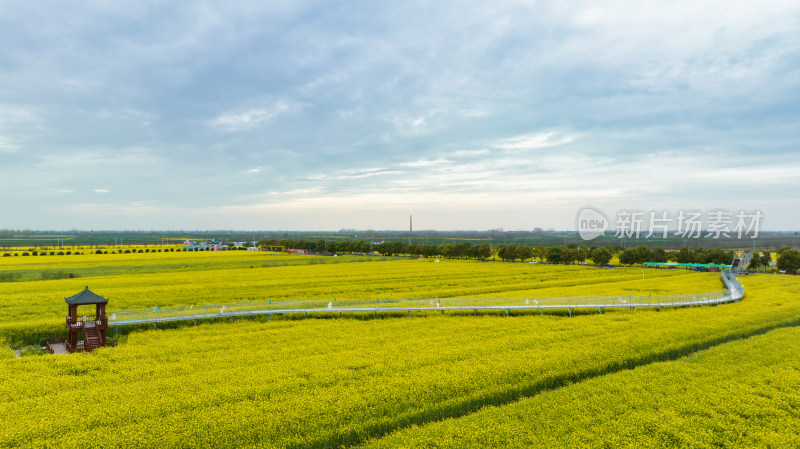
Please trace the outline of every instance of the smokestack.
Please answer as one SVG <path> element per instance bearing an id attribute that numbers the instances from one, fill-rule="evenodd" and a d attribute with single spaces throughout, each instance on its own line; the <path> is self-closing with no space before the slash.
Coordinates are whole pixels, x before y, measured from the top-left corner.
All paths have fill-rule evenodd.
<path id="1" fill-rule="evenodd" d="M 411 236 L 413 232 L 413 226 L 412 215 L 409 215 L 409 246 L 411 243 Z"/>

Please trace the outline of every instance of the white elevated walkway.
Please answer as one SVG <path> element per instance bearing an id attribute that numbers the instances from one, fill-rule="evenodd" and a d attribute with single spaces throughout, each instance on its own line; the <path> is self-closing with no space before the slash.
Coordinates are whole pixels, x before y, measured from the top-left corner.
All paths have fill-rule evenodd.
<path id="1" fill-rule="evenodd" d="M 505 311 L 507 315 L 513 310 L 543 311 L 557 309 L 568 310 L 570 316 L 575 309 L 594 309 L 601 313 L 607 308 L 653 308 L 713 305 L 738 301 L 744 297 L 744 289 L 732 271 L 724 270 L 720 276 L 727 289 L 714 292 L 674 295 L 572 297 L 536 298 L 455 298 L 419 299 L 379 299 L 331 300 L 271 301 L 128 310 L 111 311 L 107 313 L 109 326 L 118 326 L 142 324 L 154 324 L 165 322 L 239 317 L 244 316 L 291 314 L 301 314 L 362 313 L 395 312 L 420 312 L 471 311 L 475 314 L 480 310 Z"/>

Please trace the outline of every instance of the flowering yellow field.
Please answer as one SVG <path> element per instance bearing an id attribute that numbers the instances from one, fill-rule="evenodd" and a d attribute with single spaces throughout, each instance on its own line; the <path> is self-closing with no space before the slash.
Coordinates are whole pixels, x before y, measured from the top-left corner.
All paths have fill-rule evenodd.
<path id="1" fill-rule="evenodd" d="M 240 252 L 174 253 L 65 256 L 57 264 L 34 259 L 38 265 L 24 267 L 11 262 L 0 258 L 0 268 L 7 271 L 26 269 L 30 271 L 55 270 L 89 273 L 77 278 L 0 283 L 0 339 L 32 343 L 39 337 L 55 335 L 62 331 L 66 308 L 63 299 L 76 293 L 87 286 L 96 293 L 109 298 L 108 310 L 279 300 L 366 298 L 528 297 L 646 294 L 670 294 L 713 291 L 723 289 L 718 275 L 680 270 L 646 270 L 643 280 L 641 269 L 621 268 L 613 270 L 574 266 L 539 265 L 518 263 L 484 263 L 473 261 L 443 260 L 438 264 L 429 260 L 382 260 L 378 258 L 342 258 L 299 256 L 277 256 Z"/>
<path id="2" fill-rule="evenodd" d="M 556 388 L 564 388 L 563 402 L 576 397 L 566 385 L 629 368 L 672 359 L 737 339 L 800 323 L 800 282 L 794 277 L 762 275 L 743 278 L 748 295 L 740 302 L 724 306 L 584 315 L 572 318 L 557 316 L 427 316 L 419 318 L 364 320 L 313 320 L 222 323 L 135 333 L 117 348 L 103 348 L 92 354 L 12 358 L 0 363 L 0 447 L 72 447 L 90 440 L 95 447 L 337 447 L 379 438 L 399 429 L 475 412 L 485 406 L 500 406 Z M 494 292 L 518 291 L 539 268 L 540 284 L 564 282 L 544 288 L 570 291 L 593 286 L 596 271 L 568 267 L 528 267 L 520 265 L 443 263 L 429 280 L 445 290 L 462 291 L 445 276 L 466 272 L 461 281 L 480 290 L 492 273 L 500 278 Z M 671 271 L 653 272 L 653 280 L 630 279 L 636 273 L 622 270 L 609 273 L 607 280 L 621 286 L 660 281 L 666 285 L 688 275 Z M 380 282 L 395 279 L 399 287 L 426 263 L 387 261 Z M 284 267 L 297 285 L 317 286 L 325 268 L 343 270 L 343 266 Z M 375 280 L 356 271 L 332 271 L 328 276 L 351 280 L 356 292 L 373 295 Z M 591 403 L 571 402 L 576 412 L 587 413 L 580 423 L 591 428 L 609 425 L 602 417 L 592 420 Z M 704 413 L 704 403 L 673 399 L 695 413 Z M 619 444 L 636 445 L 638 434 L 620 433 Z M 741 358 L 732 356 L 713 362 L 718 366 L 741 364 Z M 353 269 L 371 270 L 382 264 L 353 264 Z M 765 441 L 780 444 L 780 435 L 765 433 Z M 442 434 L 457 448 L 460 434 Z M 387 440 L 388 446 L 410 446 L 402 440 Z M 319 295 L 340 287 L 330 278 L 330 290 L 316 290 Z M 786 364 L 786 374 L 796 376 L 797 370 Z M 321 269 L 315 278 L 302 269 Z M 643 390 L 643 408 L 651 396 Z M 632 372 L 622 372 L 621 383 Z"/>
<path id="3" fill-rule="evenodd" d="M 652 364 L 628 371 L 614 373 L 534 396 L 509 405 L 487 408 L 462 418 L 451 419 L 400 431 L 390 436 L 372 441 L 366 448 L 478 448 L 629 447 L 655 448 L 672 447 L 800 447 L 800 328 L 792 327 L 722 345 L 683 359 Z"/>
<path id="4" fill-rule="evenodd" d="M 293 264 L 305 264 L 314 259 L 324 262 L 337 262 L 339 259 L 297 255 L 277 254 L 262 252 L 238 251 L 202 251 L 198 252 L 179 252 L 119 254 L 96 254 L 88 252 L 81 255 L 8 257 L 0 257 L 0 273 L 13 273 L 19 275 L 20 280 L 40 280 L 45 272 L 58 272 L 75 275 L 82 278 L 86 277 L 140 274 L 160 272 L 194 271 L 288 265 Z M 347 261 L 357 259 L 350 256 L 344 256 L 342 260 Z M 376 258 L 361 258 L 368 261 Z"/>

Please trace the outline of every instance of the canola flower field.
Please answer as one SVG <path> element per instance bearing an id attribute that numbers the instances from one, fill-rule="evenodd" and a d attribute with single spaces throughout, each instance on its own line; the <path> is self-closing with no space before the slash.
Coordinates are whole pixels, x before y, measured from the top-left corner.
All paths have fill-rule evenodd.
<path id="1" fill-rule="evenodd" d="M 599 269 L 586 267 L 446 260 L 436 263 L 430 260 L 386 260 L 374 257 L 339 258 L 306 256 L 278 256 L 233 251 L 229 252 L 167 253 L 64 256 L 38 258 L 0 257 L 0 270 L 70 270 L 83 273 L 79 278 L 10 282 L 0 283 L 0 339 L 15 344 L 34 344 L 37 338 L 63 333 L 66 308 L 63 299 L 89 286 L 92 291 L 110 299 L 108 310 L 114 310 L 260 301 L 355 299 L 481 297 L 539 297 L 605 295 L 671 294 L 722 290 L 719 274 L 649 269 L 642 281 L 642 270 L 633 268 Z M 30 267 L 21 266 L 23 259 L 30 259 L 37 264 Z"/>
<path id="2" fill-rule="evenodd" d="M 634 414 L 587 445 L 635 445 L 658 432 L 654 445 L 674 434 L 678 445 L 700 446 L 752 444 L 781 447 L 794 440 L 769 419 L 787 419 L 786 428 L 797 429 L 798 407 L 790 388 L 760 388 L 758 383 L 734 383 L 728 375 L 704 380 L 700 373 L 686 380 L 681 358 L 704 360 L 703 349 L 723 354 L 708 362 L 715 369 L 736 374 L 747 349 L 724 352 L 729 345 L 758 344 L 755 359 L 797 382 L 798 371 L 791 362 L 780 362 L 797 333 L 780 333 L 779 347 L 756 339 L 773 337 L 772 330 L 800 325 L 800 282 L 795 277 L 762 275 L 741 278 L 748 294 L 741 302 L 721 306 L 579 315 L 571 318 L 561 315 L 480 316 L 436 315 L 371 320 L 327 319 L 220 322 L 132 333 L 116 348 L 101 348 L 93 354 L 26 356 L 0 355 L 0 447 L 71 447 L 90 441 L 97 447 L 346 447 L 361 444 L 407 447 L 516 445 L 491 432 L 514 427 L 515 408 L 537 400 L 554 410 L 543 421 L 576 414 L 571 422 L 547 421 L 553 435 L 563 428 L 573 429 L 575 437 L 550 435 L 551 441 L 579 442 L 581 433 L 609 426 L 608 415 L 593 413 L 593 407 L 624 411 L 627 399 L 602 393 L 610 384 L 639 397 L 641 409 L 656 415 L 638 423 Z M 526 296 L 555 296 L 719 290 L 720 276 L 675 270 L 647 270 L 643 281 L 639 269 L 603 270 L 581 267 L 447 261 L 436 264 L 411 259 L 376 263 L 243 268 L 92 277 L 89 286 L 122 308 L 152 305 L 155 298 L 174 305 L 252 298 L 341 297 Z M 9 342 L 31 327 L 61 325 L 65 306 L 62 298 L 82 288 L 87 278 L 2 284 L 4 321 L 17 317 L 20 327 L 4 327 Z M 732 417 L 723 425 L 740 433 L 755 427 L 756 440 L 712 432 L 715 439 L 684 440 L 694 434 L 686 427 L 652 427 L 658 410 L 704 415 L 707 403 L 697 400 L 711 384 L 744 402 L 767 395 L 758 414 L 747 408 L 732 413 L 750 413 L 747 427 Z M 463 418 L 465 429 L 485 427 L 477 440 L 459 431 Z M 635 376 L 652 368 L 662 375 L 637 382 Z M 536 404 L 527 413 L 544 413 Z M 673 394 L 657 403 L 651 398 Z"/>
<path id="3" fill-rule="evenodd" d="M 123 336 L 118 347 L 61 357 L 24 351 L 20 359 L 10 350 L 44 333 L 61 331 L 66 307 L 62 299 L 87 286 L 110 299 L 109 309 L 118 309 L 242 301 L 341 298 L 526 297 L 683 293 L 720 290 L 719 274 L 675 270 L 646 270 L 622 269 L 464 261 L 342 259 L 231 253 L 167 253 L 65 256 L 57 263 L 36 258 L 37 266 L 20 265 L 20 258 L 0 258 L 0 270 L 28 271 L 21 281 L 0 283 L 0 447 L 72 447 L 90 443 L 96 447 L 512 447 L 644 446 L 719 447 L 738 446 L 797 447 L 800 424 L 798 349 L 800 316 L 800 280 L 792 276 L 757 275 L 739 277 L 747 290 L 743 301 L 719 306 L 577 314 L 527 314 L 425 314 L 377 319 L 238 320 L 142 331 Z M 36 280 L 36 270 L 80 270 L 81 278 Z"/>
<path id="4" fill-rule="evenodd" d="M 718 346 L 675 361 L 662 362 L 598 377 L 560 389 L 545 392 L 505 406 L 485 408 L 471 415 L 402 430 L 388 437 L 372 441 L 366 448 L 486 448 L 620 447 L 629 446 L 648 448 L 679 447 L 800 447 L 800 328 L 793 327 Z"/>

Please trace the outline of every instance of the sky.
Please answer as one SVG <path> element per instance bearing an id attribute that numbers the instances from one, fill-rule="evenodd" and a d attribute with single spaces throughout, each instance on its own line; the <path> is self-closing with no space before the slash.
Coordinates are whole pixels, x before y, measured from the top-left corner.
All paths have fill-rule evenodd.
<path id="1" fill-rule="evenodd" d="M 638 1 L 478 1 L 330 2 L 273 0 L 266 2 L 36 2 L 8 1 L 0 6 L 0 229 L 199 229 L 272 230 L 407 229 L 410 213 L 416 229 L 487 230 L 574 229 L 577 212 L 588 205 L 612 216 L 618 210 L 759 210 L 764 230 L 799 230 L 800 218 L 800 2 Z"/>

